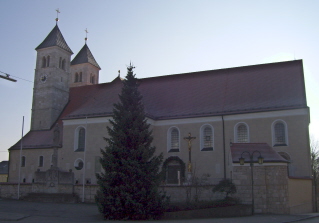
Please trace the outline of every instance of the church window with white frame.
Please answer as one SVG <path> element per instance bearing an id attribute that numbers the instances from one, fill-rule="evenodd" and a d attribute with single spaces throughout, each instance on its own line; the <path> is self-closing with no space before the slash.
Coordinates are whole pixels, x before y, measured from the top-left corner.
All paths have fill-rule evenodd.
<path id="1" fill-rule="evenodd" d="M 200 133 L 201 139 L 200 144 L 201 142 L 201 151 L 213 151 L 214 135 L 214 130 L 212 126 L 210 125 L 203 125 L 201 128 Z"/>
<path id="2" fill-rule="evenodd" d="M 77 152 L 81 152 L 85 150 L 85 142 L 86 132 L 84 127 L 78 127 L 75 132 L 75 136 L 74 151 Z"/>
<path id="3" fill-rule="evenodd" d="M 235 127 L 235 142 L 238 143 L 248 143 L 249 141 L 249 132 L 248 125 L 245 123 L 238 123 Z"/>
<path id="4" fill-rule="evenodd" d="M 168 152 L 179 152 L 180 142 L 180 136 L 178 128 L 174 127 L 171 127 L 168 132 Z"/>
<path id="5" fill-rule="evenodd" d="M 276 120 L 272 125 L 273 146 L 286 146 L 288 145 L 287 138 L 287 126 L 285 122 L 281 120 Z"/>

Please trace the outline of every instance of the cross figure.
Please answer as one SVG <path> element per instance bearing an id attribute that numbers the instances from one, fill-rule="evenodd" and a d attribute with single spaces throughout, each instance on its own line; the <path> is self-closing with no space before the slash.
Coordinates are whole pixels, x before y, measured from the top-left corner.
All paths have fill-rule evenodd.
<path id="1" fill-rule="evenodd" d="M 56 9 L 57 14 L 56 23 L 59 21 L 58 16 L 59 12 L 60 13 L 59 9 L 60 8 Z"/>
<path id="2" fill-rule="evenodd" d="M 192 142 L 195 138 L 196 140 L 196 137 L 192 137 L 190 132 L 188 135 L 188 137 L 184 137 L 184 140 L 186 140 L 188 144 L 189 157 L 188 168 L 188 172 L 191 172 L 192 171 L 191 156 L 191 152 Z"/>
<path id="3" fill-rule="evenodd" d="M 88 39 L 87 36 L 88 30 L 87 32 L 87 27 L 84 31 L 86 32 L 85 43 Z"/>

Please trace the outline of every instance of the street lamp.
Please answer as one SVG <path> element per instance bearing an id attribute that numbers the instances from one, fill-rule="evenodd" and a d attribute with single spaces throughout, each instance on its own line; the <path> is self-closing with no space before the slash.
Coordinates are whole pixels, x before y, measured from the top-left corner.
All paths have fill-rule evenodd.
<path id="1" fill-rule="evenodd" d="M 250 161 L 249 161 L 251 169 L 251 177 L 252 193 L 252 215 L 254 215 L 254 188 L 253 171 L 253 165 L 254 167 L 253 157 L 255 153 L 259 153 L 258 162 L 260 165 L 264 163 L 263 162 L 264 158 L 262 157 L 260 152 L 256 150 L 257 151 L 255 151 L 251 154 L 250 152 L 246 151 L 245 151 L 241 154 L 241 158 L 239 158 L 240 165 L 244 165 L 245 161 L 245 158 L 243 158 L 243 154 L 246 153 L 249 155 Z"/>

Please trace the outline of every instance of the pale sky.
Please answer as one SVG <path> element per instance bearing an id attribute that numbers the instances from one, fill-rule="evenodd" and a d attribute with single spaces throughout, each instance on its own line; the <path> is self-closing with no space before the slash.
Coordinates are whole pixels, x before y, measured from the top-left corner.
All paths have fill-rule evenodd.
<path id="1" fill-rule="evenodd" d="M 0 161 L 9 159 L 7 149 L 21 138 L 23 115 L 25 118 L 24 135 L 30 130 L 33 83 L 36 54 L 35 48 L 40 44 L 55 25 L 56 9 L 60 9 L 58 25 L 67 43 L 74 53 L 72 60 L 84 44 L 85 29 L 88 29 L 88 46 L 102 69 L 100 73 L 100 83 L 109 82 L 116 78 L 119 69 L 123 78 L 126 74 L 126 66 L 132 61 L 136 67 L 135 71 L 138 78 L 157 76 L 260 64 L 299 59 L 303 60 L 307 99 L 311 114 L 310 133 L 319 138 L 319 71 L 318 67 L 319 61 L 319 1 L 268 0 L 264 1 L 252 0 L 248 1 L 180 0 L 90 0 L 47 0 L 0 0 L 1 9 L 0 18 L 0 71 L 10 74 L 19 81 L 15 83 L 0 79 L 1 122 L 0 127 Z"/>

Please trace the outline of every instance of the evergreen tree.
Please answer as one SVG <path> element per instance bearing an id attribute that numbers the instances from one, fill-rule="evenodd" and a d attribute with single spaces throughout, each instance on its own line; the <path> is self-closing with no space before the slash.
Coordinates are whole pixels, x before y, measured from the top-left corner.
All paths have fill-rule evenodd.
<path id="1" fill-rule="evenodd" d="M 114 104 L 113 115 L 110 121 L 111 127 L 106 127 L 110 138 L 105 138 L 107 145 L 104 151 L 101 149 L 102 156 L 100 160 L 103 169 L 102 173 L 97 174 L 98 183 L 100 187 L 95 197 L 99 210 L 104 216 L 105 219 L 128 219 L 133 220 L 154 219 L 160 216 L 164 211 L 164 207 L 167 201 L 166 195 L 159 190 L 160 178 L 159 169 L 163 159 L 162 153 L 158 156 L 154 156 L 155 148 L 151 144 L 153 139 L 151 135 L 150 126 L 147 122 L 142 101 L 142 97 L 138 89 L 138 81 L 133 72 L 134 67 L 130 64 L 126 78 L 123 82 L 123 88 L 119 96 L 120 100 L 118 104 Z"/>

